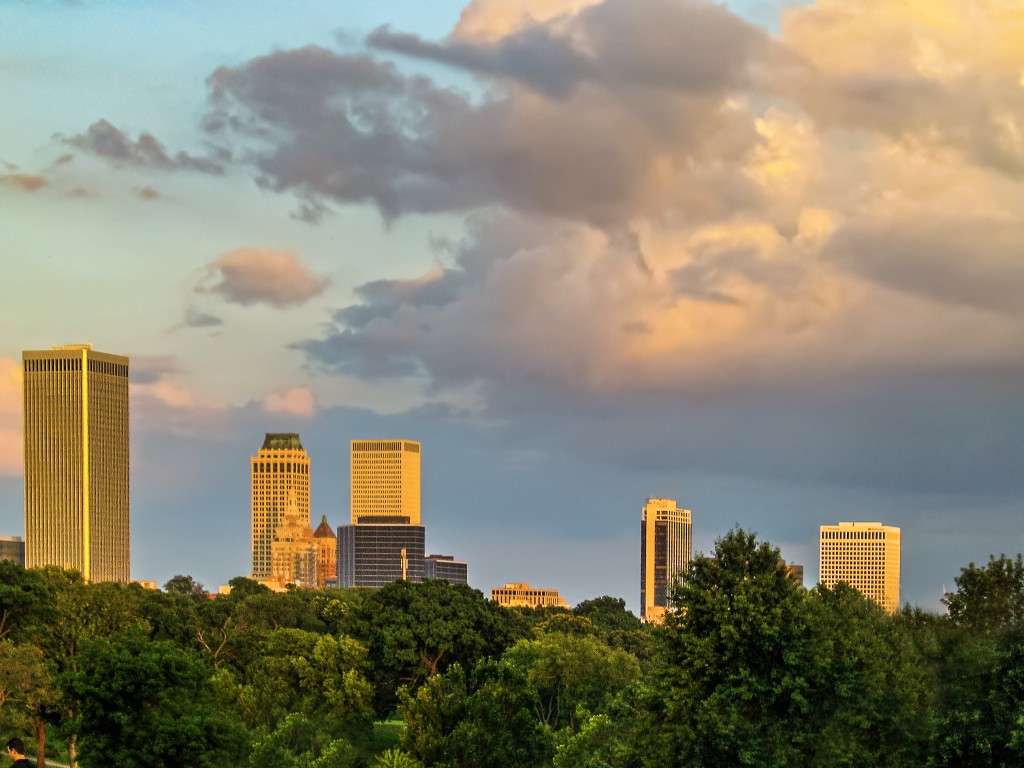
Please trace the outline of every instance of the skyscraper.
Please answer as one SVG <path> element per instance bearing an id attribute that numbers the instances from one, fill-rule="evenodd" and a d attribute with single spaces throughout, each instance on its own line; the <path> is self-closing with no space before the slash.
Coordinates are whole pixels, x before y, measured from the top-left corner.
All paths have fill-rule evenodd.
<path id="1" fill-rule="evenodd" d="M 424 578 L 444 580 L 452 584 L 468 584 L 468 571 L 467 564 L 463 561 L 456 561 L 453 556 L 435 554 L 431 554 L 424 559 Z"/>
<path id="2" fill-rule="evenodd" d="M 353 440 L 351 444 L 351 524 L 338 528 L 337 572 L 339 585 L 379 587 L 393 580 L 404 578 L 413 581 L 421 581 L 424 573 L 424 529 L 420 522 L 420 442 L 404 440 Z"/>
<path id="3" fill-rule="evenodd" d="M 292 492 L 286 505 L 284 513 L 276 527 L 271 547 L 271 573 L 268 581 L 281 590 L 291 583 L 298 587 L 317 587 L 317 542 L 310 524 L 309 515 L 300 513 L 297 505 L 296 494 Z"/>
<path id="4" fill-rule="evenodd" d="M 420 525 L 420 443 L 406 440 L 352 440 L 351 445 L 351 524 L 376 523 L 395 523 Z"/>
<path id="5" fill-rule="evenodd" d="M 668 605 L 669 586 L 679 574 L 684 573 L 689 567 L 692 550 L 691 510 L 677 508 L 676 501 L 669 499 L 648 498 L 642 510 L 641 541 L 641 618 L 651 621 L 656 621 L 662 618 Z"/>
<path id="6" fill-rule="evenodd" d="M 272 567 L 271 548 L 278 525 L 283 519 L 290 499 L 294 497 L 297 514 L 308 523 L 310 518 L 310 460 L 300 441 L 299 435 L 294 433 L 267 433 L 263 444 L 255 457 L 251 457 L 252 499 L 252 577 L 257 580 L 270 578 Z"/>
<path id="7" fill-rule="evenodd" d="M 880 522 L 841 522 L 837 525 L 820 526 L 820 583 L 832 589 L 838 582 L 845 582 L 881 606 L 889 613 L 896 613 L 900 604 L 900 565 L 901 531 L 898 527 L 884 525 Z"/>
<path id="8" fill-rule="evenodd" d="M 52 565 L 79 570 L 87 581 L 130 581 L 129 505 L 129 358 L 95 351 L 90 344 L 54 346 L 48 351 L 23 351 L 24 394 L 25 500 L 25 550 L 27 567 Z"/>

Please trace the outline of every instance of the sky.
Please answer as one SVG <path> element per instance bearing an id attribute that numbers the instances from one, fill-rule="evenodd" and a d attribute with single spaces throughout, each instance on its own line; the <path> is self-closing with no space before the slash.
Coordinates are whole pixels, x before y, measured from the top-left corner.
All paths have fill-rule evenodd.
<path id="1" fill-rule="evenodd" d="M 80 341 L 131 358 L 132 576 L 159 582 L 187 573 L 211 588 L 250 571 L 250 462 L 267 432 L 298 432 L 312 460 L 312 522 L 348 523 L 350 439 L 421 440 L 426 549 L 468 561 L 470 584 L 485 591 L 511 581 L 559 589 L 571 604 L 607 593 L 638 612 L 640 511 L 646 497 L 671 497 L 693 512 L 695 550 L 706 552 L 734 525 L 755 531 L 817 582 L 817 527 L 842 521 L 878 521 L 902 527 L 902 600 L 934 611 L 964 565 L 1022 551 L 1024 422 L 1024 0 L 765 0 L 724 4 L 695 0 L 416 0 L 151 2 L 7 2 L 0 11 L 0 535 L 24 535 L 20 352 Z"/>

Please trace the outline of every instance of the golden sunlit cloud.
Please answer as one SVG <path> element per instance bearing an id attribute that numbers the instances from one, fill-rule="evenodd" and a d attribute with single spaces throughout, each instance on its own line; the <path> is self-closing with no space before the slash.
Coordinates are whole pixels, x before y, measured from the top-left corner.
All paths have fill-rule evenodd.
<path id="1" fill-rule="evenodd" d="M 0 359 L 0 475 L 18 475 L 22 474 L 24 456 L 22 426 L 22 366 L 12 358 L 4 357 Z"/>
<path id="2" fill-rule="evenodd" d="M 302 387 L 292 387 L 282 392 L 269 394 L 263 402 L 263 410 L 267 413 L 291 415 L 306 419 L 312 418 L 316 412 L 316 404 L 314 396 L 308 388 Z"/>

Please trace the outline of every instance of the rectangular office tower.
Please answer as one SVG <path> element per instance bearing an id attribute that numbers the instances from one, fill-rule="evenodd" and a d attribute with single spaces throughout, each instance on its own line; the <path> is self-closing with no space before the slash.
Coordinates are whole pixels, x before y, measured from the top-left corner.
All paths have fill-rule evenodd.
<path id="1" fill-rule="evenodd" d="M 252 579 L 269 579 L 272 573 L 272 547 L 278 526 L 283 520 L 289 504 L 294 503 L 297 516 L 308 525 L 310 518 L 310 461 L 297 433 L 267 433 L 263 444 L 256 456 L 251 458 L 252 500 L 251 540 L 252 550 Z"/>
<path id="2" fill-rule="evenodd" d="M 669 587 L 677 577 L 689 568 L 692 550 L 691 510 L 678 508 L 674 499 L 649 498 L 642 509 L 641 542 L 641 618 L 650 621 L 661 621 L 668 605 Z"/>
<path id="3" fill-rule="evenodd" d="M 901 533 L 900 528 L 876 522 L 841 522 L 837 525 L 820 526 L 820 583 L 830 588 L 844 581 L 881 606 L 889 613 L 896 613 L 900 604 L 900 561 Z"/>
<path id="4" fill-rule="evenodd" d="M 51 565 L 78 570 L 87 581 L 130 581 L 129 503 L 129 358 L 95 351 L 90 344 L 55 346 L 49 351 L 24 351 L 25 555 L 27 567 Z"/>
<path id="5" fill-rule="evenodd" d="M 351 445 L 351 524 L 375 523 L 420 525 L 420 443 L 406 440 L 352 440 Z"/>
<path id="6" fill-rule="evenodd" d="M 424 575 L 425 529 L 421 525 L 364 523 L 338 527 L 338 551 L 337 558 L 338 584 L 342 587 L 367 587 L 380 588 L 393 581 L 403 579 L 413 582 L 422 582 Z"/>

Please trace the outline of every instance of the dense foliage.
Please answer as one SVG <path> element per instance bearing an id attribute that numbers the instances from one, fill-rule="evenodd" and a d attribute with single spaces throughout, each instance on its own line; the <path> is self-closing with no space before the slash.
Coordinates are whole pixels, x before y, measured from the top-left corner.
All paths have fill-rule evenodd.
<path id="1" fill-rule="evenodd" d="M 176 576 L 161 591 L 120 584 L 85 584 L 77 574 L 52 568 L 28 570 L 0 562 L 0 736 L 20 735 L 39 754 L 55 746 L 83 768 L 182 765 L 266 768 L 486 768 L 659 768 L 711 766 L 1004 766 L 1024 764 L 1024 562 L 1003 556 L 963 568 L 942 617 L 909 608 L 890 616 L 847 586 L 804 590 L 792 581 L 776 549 L 741 529 L 720 538 L 709 557 L 697 556 L 675 591 L 665 626 L 642 625 L 619 598 L 600 597 L 573 609 L 507 610 L 470 588 L 439 582 L 396 582 L 380 590 L 293 590 L 277 594 L 246 578 L 233 579 L 231 594 L 212 598 L 189 576 Z"/>

